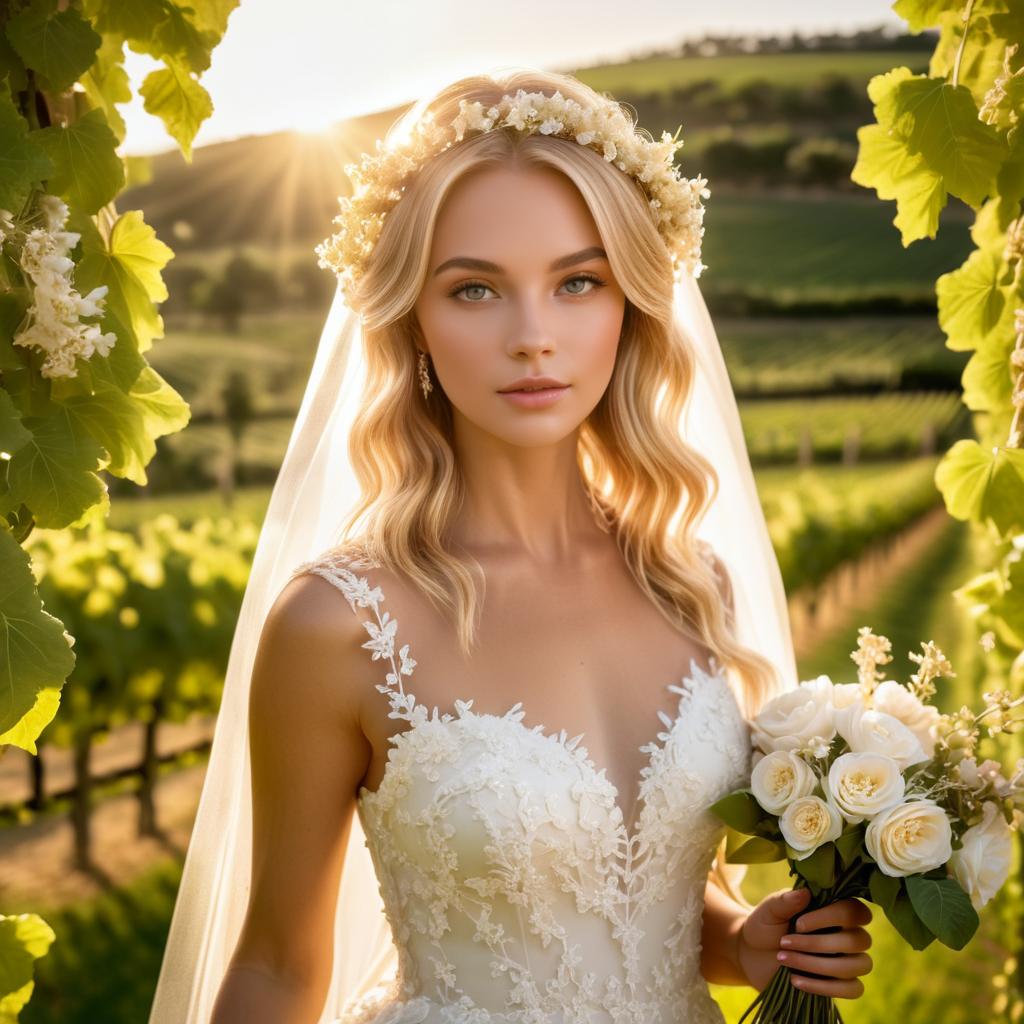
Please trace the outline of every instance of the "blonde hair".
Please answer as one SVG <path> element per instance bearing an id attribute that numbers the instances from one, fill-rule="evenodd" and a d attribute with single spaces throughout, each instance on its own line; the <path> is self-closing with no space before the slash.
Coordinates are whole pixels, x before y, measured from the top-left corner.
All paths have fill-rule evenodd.
<path id="1" fill-rule="evenodd" d="M 362 496 L 338 534 L 341 542 L 356 543 L 375 561 L 400 573 L 453 620 L 461 648 L 468 654 L 474 642 L 483 574 L 477 562 L 451 549 L 449 530 L 464 497 L 463 482 L 453 450 L 451 404 L 437 387 L 428 402 L 420 394 L 416 364 L 418 328 L 413 309 L 426 277 L 433 233 L 439 210 L 454 184 L 472 171 L 489 166 L 549 167 L 573 181 L 591 212 L 626 303 L 618 354 L 608 389 L 580 429 L 577 466 L 599 523 L 614 536 L 636 581 L 674 626 L 701 639 L 723 664 L 734 666 L 743 678 L 750 715 L 774 690 L 774 665 L 735 641 L 712 571 L 698 553 L 695 531 L 718 489 L 715 468 L 679 436 L 678 423 L 694 380 L 695 356 L 672 316 L 673 286 L 670 258 L 639 184 L 589 148 L 565 139 L 504 129 L 467 138 L 420 168 L 388 216 L 353 300 L 363 322 L 367 369 L 364 403 L 356 415 L 350 437 L 350 454 Z M 585 105 L 610 101 L 571 76 L 532 70 L 515 72 L 501 80 L 485 75 L 457 80 L 410 114 L 430 113 L 441 122 L 456 116 L 461 98 L 490 105 L 514 89 L 561 93 Z M 679 526 L 669 527 L 681 507 Z"/>
<path id="2" fill-rule="evenodd" d="M 695 531 L 718 489 L 715 468 L 679 436 L 678 423 L 693 383 L 696 357 L 672 315 L 673 287 L 671 260 L 640 185 L 589 148 L 565 139 L 504 129 L 468 137 L 420 167 L 389 214 L 352 300 L 362 319 L 366 350 L 366 391 L 350 435 L 350 455 L 362 495 L 340 532 L 339 541 L 358 546 L 370 559 L 399 573 L 453 621 L 461 648 L 468 653 L 474 641 L 483 582 L 480 563 L 453 550 L 449 531 L 464 498 L 464 484 L 453 450 L 451 404 L 438 387 L 425 402 L 418 383 L 415 304 L 427 274 L 432 238 L 439 211 L 453 184 L 475 169 L 491 166 L 542 167 L 560 171 L 575 185 L 591 212 L 614 274 L 627 299 L 617 358 L 608 388 L 579 431 L 577 465 L 599 525 L 614 537 L 630 572 L 655 605 L 677 628 L 700 639 L 741 681 L 744 713 L 752 716 L 780 685 L 771 661 L 737 642 L 712 569 L 699 554 Z M 489 106 L 516 89 L 561 94 L 587 106 L 611 101 L 571 76 L 536 70 L 518 70 L 500 79 L 481 75 L 458 80 L 409 112 L 406 123 L 428 111 L 442 124 L 456 116 L 462 98 Z"/>

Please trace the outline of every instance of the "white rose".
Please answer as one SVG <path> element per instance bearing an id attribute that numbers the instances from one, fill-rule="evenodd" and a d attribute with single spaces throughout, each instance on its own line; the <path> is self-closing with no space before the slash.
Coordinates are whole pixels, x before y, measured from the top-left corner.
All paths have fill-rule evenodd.
<path id="1" fill-rule="evenodd" d="M 809 795 L 797 799 L 788 804 L 779 819 L 779 826 L 785 840 L 797 853 L 796 859 L 803 860 L 823 844 L 838 839 L 843 829 L 843 818 L 836 807 L 815 795 Z"/>
<path id="2" fill-rule="evenodd" d="M 855 823 L 872 817 L 901 802 L 905 793 L 905 782 L 898 763 L 887 755 L 870 752 L 851 752 L 839 756 L 831 766 L 828 776 L 828 788 L 834 802 L 846 820 Z"/>
<path id="3" fill-rule="evenodd" d="M 898 804 L 872 818 L 865 830 L 865 845 L 870 855 L 884 874 L 894 877 L 923 873 L 947 863 L 952 853 L 952 829 L 946 813 L 934 800 L 922 799 Z"/>
<path id="4" fill-rule="evenodd" d="M 901 769 L 929 759 L 916 735 L 898 719 L 883 712 L 866 708 L 862 703 L 854 703 L 835 712 L 836 729 L 854 752 L 873 752 L 887 755 L 898 762 Z"/>
<path id="5" fill-rule="evenodd" d="M 983 806 L 983 820 L 965 831 L 962 837 L 963 847 L 952 852 L 950 865 L 957 880 L 969 896 L 975 909 L 980 910 L 1004 884 L 1010 871 L 1012 851 L 1012 832 L 1003 815 L 993 801 L 984 801 Z"/>
<path id="6" fill-rule="evenodd" d="M 834 684 L 833 691 L 833 704 L 836 709 L 847 707 L 857 701 L 863 701 L 863 692 L 860 683 L 847 683 L 843 684 Z"/>
<path id="7" fill-rule="evenodd" d="M 794 800 L 808 795 L 814 790 L 817 780 L 814 772 L 806 762 L 793 752 L 780 750 L 761 756 L 751 773 L 751 789 L 756 800 L 765 810 L 773 814 L 779 814 Z"/>
<path id="8" fill-rule="evenodd" d="M 873 708 L 896 718 L 909 728 L 918 739 L 926 756 L 930 759 L 934 755 L 935 737 L 933 730 L 940 716 L 938 708 L 922 701 L 904 685 L 894 680 L 886 680 L 876 687 L 873 694 Z"/>
<path id="9" fill-rule="evenodd" d="M 830 742 L 835 735 L 832 702 L 832 683 L 828 676 L 822 675 L 813 680 L 805 681 L 767 702 L 751 723 L 753 742 L 767 753 L 776 750 L 797 750 L 807 746 L 815 736 Z"/>

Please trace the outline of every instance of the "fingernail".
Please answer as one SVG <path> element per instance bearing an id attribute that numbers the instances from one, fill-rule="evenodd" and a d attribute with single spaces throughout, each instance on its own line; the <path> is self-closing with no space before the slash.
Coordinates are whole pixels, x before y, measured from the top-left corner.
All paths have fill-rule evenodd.
<path id="1" fill-rule="evenodd" d="M 787 899 L 794 903 L 796 903 L 800 899 L 802 899 L 804 890 L 800 889 L 793 889 L 787 895 Z"/>
<path id="2" fill-rule="evenodd" d="M 787 936 L 785 936 L 780 939 L 780 946 L 787 947 L 791 947 L 793 941 Z"/>
<path id="3" fill-rule="evenodd" d="M 779 952 L 777 955 L 777 959 L 780 961 L 786 961 L 788 958 L 788 954 L 784 952 Z"/>

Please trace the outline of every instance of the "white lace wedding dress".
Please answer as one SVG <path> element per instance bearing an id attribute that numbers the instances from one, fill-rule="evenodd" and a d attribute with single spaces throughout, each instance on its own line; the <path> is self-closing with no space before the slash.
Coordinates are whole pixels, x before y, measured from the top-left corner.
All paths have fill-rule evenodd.
<path id="1" fill-rule="evenodd" d="M 416 664 L 383 603 L 383 592 L 363 574 L 377 566 L 348 552 L 332 551 L 292 571 L 316 573 L 340 589 L 370 635 L 366 647 L 391 667 L 377 688 L 391 704 L 390 716 L 408 724 L 392 736 L 384 778 L 376 791 L 360 787 L 357 806 L 398 953 L 398 978 L 392 995 L 344 1014 L 335 1024 L 722 1024 L 725 1019 L 699 970 L 704 891 L 713 854 L 725 827 L 707 808 L 722 795 L 749 782 L 751 734 L 723 670 L 713 660 L 710 673 L 691 661 L 691 674 L 668 687 L 675 715 L 655 710 L 665 728 L 643 747 L 635 828 L 624 823 L 617 790 L 576 738 L 524 725 L 521 702 L 499 715 L 475 713 L 470 693 L 454 701 L 453 714 L 420 705 L 406 682 Z"/>

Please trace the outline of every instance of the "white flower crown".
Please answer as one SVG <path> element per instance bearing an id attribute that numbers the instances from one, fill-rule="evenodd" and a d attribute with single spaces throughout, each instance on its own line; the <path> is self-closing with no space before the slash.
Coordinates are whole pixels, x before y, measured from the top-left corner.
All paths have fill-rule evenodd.
<path id="1" fill-rule="evenodd" d="M 610 100 L 597 106 L 585 106 L 556 92 L 552 95 L 520 89 L 513 95 L 506 95 L 486 110 L 480 102 L 460 101 L 460 112 L 448 127 L 437 126 L 429 110 L 415 123 L 407 142 L 386 145 L 376 140 L 376 154 L 364 154 L 360 162 L 343 168 L 353 183 L 353 195 L 339 198 L 341 211 L 334 219 L 340 230 L 314 248 L 321 268 L 334 270 L 346 296 L 363 272 L 379 235 L 384 217 L 400 200 L 408 178 L 427 160 L 461 141 L 467 131 L 485 132 L 510 126 L 526 134 L 538 133 L 566 138 L 593 149 L 641 184 L 672 259 L 673 274 L 677 281 L 686 270 L 697 279 L 705 266 L 700 260 L 704 208 L 700 199 L 710 197 L 706 178 L 685 179 L 676 172 L 673 155 L 684 143 L 675 135 L 663 131 L 660 142 L 654 142 L 643 129 L 638 129 L 619 104 Z"/>

